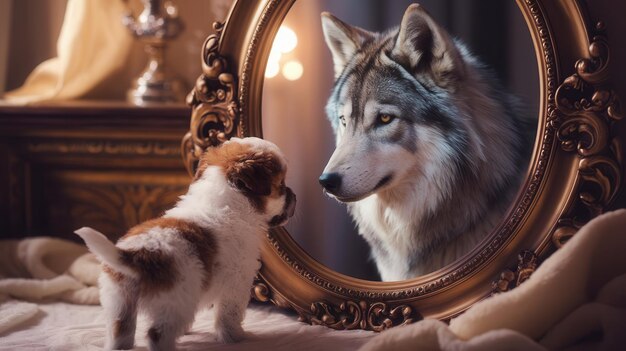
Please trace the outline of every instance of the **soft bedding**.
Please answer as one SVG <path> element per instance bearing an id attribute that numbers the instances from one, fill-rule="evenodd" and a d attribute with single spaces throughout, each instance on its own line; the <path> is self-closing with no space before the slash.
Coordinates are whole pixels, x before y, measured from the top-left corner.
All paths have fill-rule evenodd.
<path id="1" fill-rule="evenodd" d="M 250 305 L 243 326 L 250 335 L 246 341 L 231 346 L 217 343 L 213 334 L 213 311 L 206 310 L 199 313 L 190 333 L 179 339 L 179 350 L 355 350 L 438 350 L 617 350 L 626 345 L 626 245 L 626 208 L 600 216 L 586 225 L 558 251 L 548 258 L 526 282 L 516 289 L 481 301 L 447 325 L 437 320 L 425 320 L 411 325 L 394 328 L 377 336 L 373 332 L 357 331 L 337 331 L 324 327 L 300 323 L 295 316 L 268 305 Z M 98 271 L 96 263 L 82 251 L 52 239 L 39 238 L 0 244 L 0 279 L 0 306 L 0 350 L 95 350 L 103 347 L 105 328 L 100 305 L 87 305 L 97 302 L 97 288 L 93 285 Z M 140 317 L 138 326 L 137 349 L 145 349 L 145 323 Z M 68 258 L 69 251 L 77 258 L 61 265 L 59 260 L 49 259 L 58 255 Z M 38 300 L 37 304 L 18 301 L 16 297 Z"/>
<path id="2" fill-rule="evenodd" d="M 251 304 L 248 308 L 243 325 L 249 336 L 246 340 L 238 344 L 226 345 L 217 342 L 213 333 L 213 310 L 202 310 L 197 316 L 190 333 L 180 338 L 177 345 L 179 350 L 332 350 L 356 350 L 376 333 L 363 331 L 337 331 L 321 326 L 312 326 L 297 321 L 297 316 L 285 313 L 272 306 Z M 81 350 L 101 350 L 104 342 L 105 326 L 101 306 L 80 305 L 57 302 L 32 304 L 10 299 L 1 305 L 0 313 L 6 312 L 10 308 L 24 308 L 33 307 L 37 310 L 31 317 L 7 330 L 0 332 L 0 350 L 56 350 L 60 351 Z M 147 350 L 145 336 L 147 325 L 141 316 L 138 322 L 136 350 Z"/>
<path id="3" fill-rule="evenodd" d="M 0 350 L 101 350 L 104 342 L 105 326 L 98 295 L 97 280 L 100 270 L 99 264 L 83 245 L 48 237 L 39 237 L 20 240 L 0 240 Z M 240 344 L 224 345 L 216 342 L 213 332 L 214 315 L 212 310 L 203 310 L 197 314 L 191 333 L 179 339 L 178 350 L 355 350 L 373 336 L 373 332 L 357 331 L 341 332 L 320 326 L 312 326 L 297 321 L 297 317 L 270 305 L 250 304 L 243 325 L 250 337 Z M 146 323 L 140 316 L 138 323 L 136 349 L 145 350 Z"/>

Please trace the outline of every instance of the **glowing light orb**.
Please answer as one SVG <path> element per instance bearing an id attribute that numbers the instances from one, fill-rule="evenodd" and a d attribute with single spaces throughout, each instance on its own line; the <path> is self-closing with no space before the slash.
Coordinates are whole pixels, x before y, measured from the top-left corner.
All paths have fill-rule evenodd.
<path id="1" fill-rule="evenodd" d="M 283 25 L 279 29 L 275 39 L 273 45 L 279 52 L 284 53 L 288 53 L 294 50 L 297 45 L 298 41 L 297 36 L 294 31 L 290 28 Z"/>
<path id="2" fill-rule="evenodd" d="M 266 68 L 265 75 L 266 78 L 272 78 L 276 76 L 277 76 L 280 71 L 280 66 L 277 60 L 272 62 L 268 62 L 268 64 Z"/>
<path id="3" fill-rule="evenodd" d="M 296 60 L 292 60 L 284 64 L 282 71 L 283 76 L 288 80 L 292 81 L 297 80 L 302 77 L 303 73 L 303 67 L 301 63 Z"/>

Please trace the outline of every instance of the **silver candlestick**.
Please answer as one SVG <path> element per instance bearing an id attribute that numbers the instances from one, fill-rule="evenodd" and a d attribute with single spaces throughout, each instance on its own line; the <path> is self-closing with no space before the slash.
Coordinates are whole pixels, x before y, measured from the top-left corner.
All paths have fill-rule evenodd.
<path id="1" fill-rule="evenodd" d="M 130 29 L 133 35 L 145 43 L 145 49 L 149 56 L 149 60 L 146 68 L 134 82 L 131 88 L 127 93 L 127 99 L 137 105 L 145 105 L 150 103 L 177 102 L 184 101 L 186 92 L 181 81 L 167 76 L 165 70 L 164 58 L 167 41 L 175 38 L 183 31 L 183 22 L 179 19 L 177 8 L 168 1 L 163 7 L 160 0 L 141 0 L 145 8 L 136 20 L 128 13 L 123 19 L 123 24 Z M 161 11 L 165 9 L 165 14 Z"/>

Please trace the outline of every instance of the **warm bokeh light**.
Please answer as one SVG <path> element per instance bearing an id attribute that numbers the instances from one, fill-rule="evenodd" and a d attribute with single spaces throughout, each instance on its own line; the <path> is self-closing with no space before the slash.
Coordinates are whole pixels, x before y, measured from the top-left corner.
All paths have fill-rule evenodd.
<path id="1" fill-rule="evenodd" d="M 278 63 L 280 60 L 282 56 L 282 53 L 274 47 L 272 47 L 272 48 L 269 55 L 268 61 L 268 65 L 274 63 Z"/>
<path id="2" fill-rule="evenodd" d="M 292 29 L 288 27 L 283 25 L 279 29 L 273 44 L 273 46 L 277 48 L 280 52 L 284 53 L 288 53 L 294 50 L 297 45 L 298 41 L 297 37 L 295 33 Z"/>
<path id="3" fill-rule="evenodd" d="M 295 60 L 291 60 L 285 64 L 282 70 L 283 76 L 287 79 L 293 81 L 299 79 L 303 74 L 303 67 L 301 63 L 299 61 Z"/>
<path id="4" fill-rule="evenodd" d="M 265 75 L 266 78 L 272 78 L 276 76 L 277 76 L 280 71 L 280 66 L 278 61 L 274 61 L 272 62 L 268 62 L 268 64 L 266 68 Z"/>
<path id="5" fill-rule="evenodd" d="M 266 78 L 271 78 L 276 77 L 281 70 L 281 60 L 289 59 L 289 56 L 293 56 L 293 54 L 288 54 L 296 48 L 298 41 L 297 36 L 292 29 L 283 25 L 279 29 L 273 43 L 268 59 L 265 75 Z M 292 81 L 300 78 L 303 73 L 303 66 L 298 60 L 291 60 L 282 66 L 282 73 L 285 78 Z"/>

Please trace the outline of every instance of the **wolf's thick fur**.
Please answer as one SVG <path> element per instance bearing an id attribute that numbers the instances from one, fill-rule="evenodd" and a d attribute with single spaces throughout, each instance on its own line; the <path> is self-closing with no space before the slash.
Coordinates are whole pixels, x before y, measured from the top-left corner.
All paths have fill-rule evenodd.
<path id="1" fill-rule="evenodd" d="M 383 281 L 408 279 L 443 267 L 470 251 L 497 225 L 515 194 L 526 165 L 532 139 L 531 124 L 522 118 L 513 98 L 506 94 L 488 69 L 482 65 L 459 43 L 455 41 L 416 3 L 406 10 L 399 28 L 383 33 L 372 33 L 346 24 L 327 13 L 321 14 L 324 33 L 333 58 L 336 80 L 326 110 L 336 134 L 336 148 L 319 180 L 327 193 L 346 204 L 361 233 L 369 245 Z"/>

